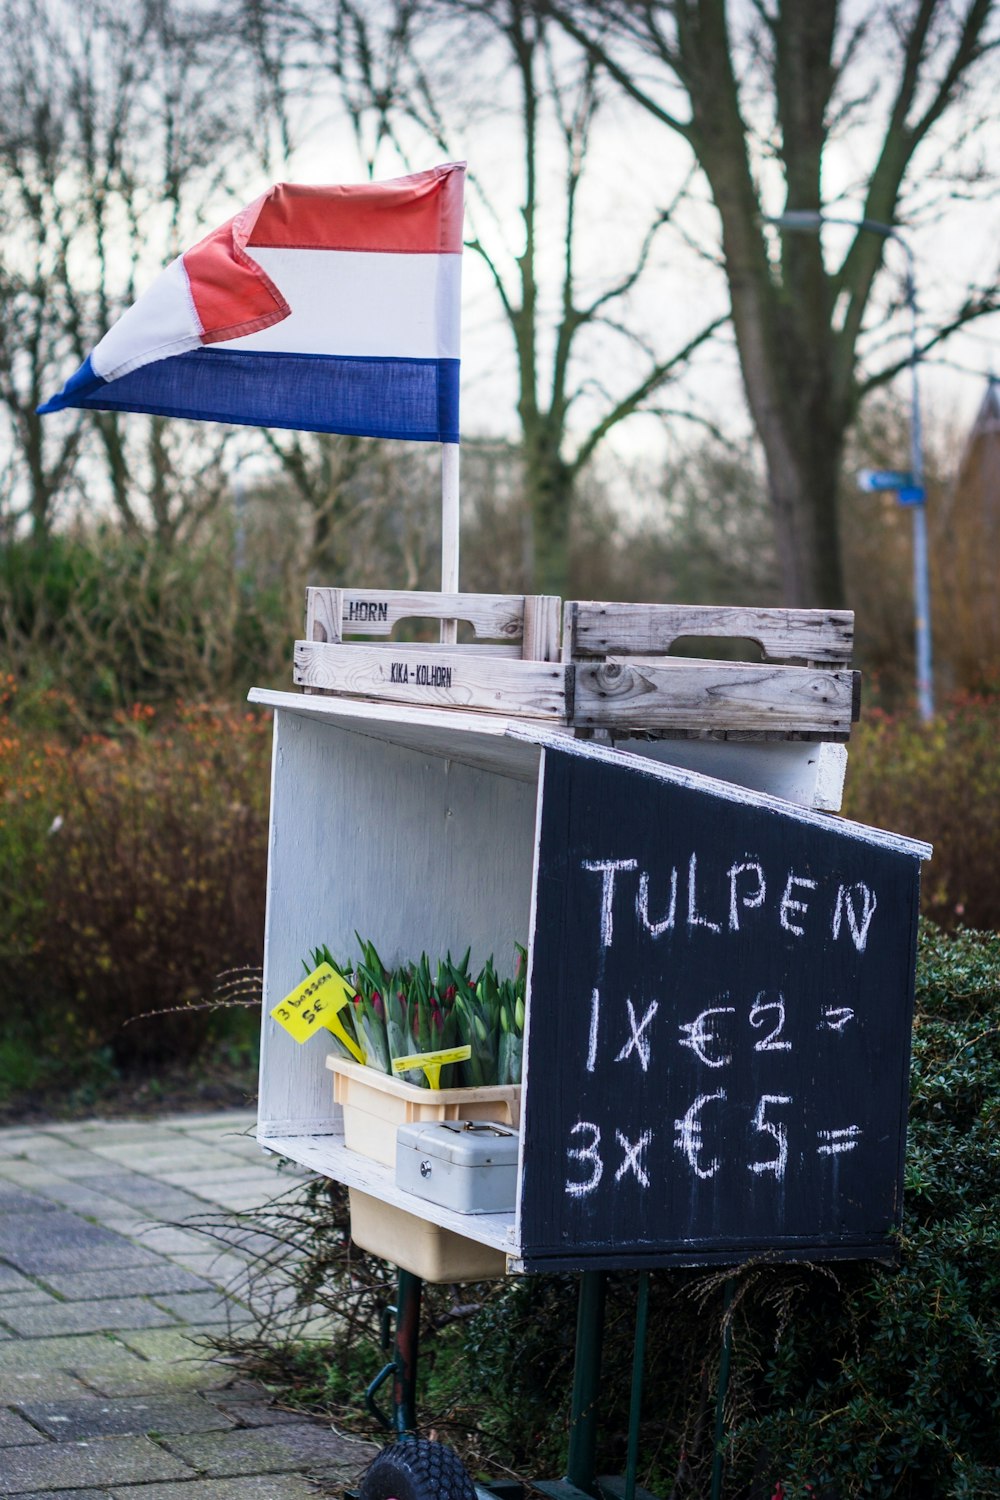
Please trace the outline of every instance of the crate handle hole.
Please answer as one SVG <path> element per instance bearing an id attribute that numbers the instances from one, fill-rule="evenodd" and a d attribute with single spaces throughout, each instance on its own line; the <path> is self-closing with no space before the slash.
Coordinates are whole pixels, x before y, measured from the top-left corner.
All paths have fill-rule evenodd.
<path id="1" fill-rule="evenodd" d="M 709 635 L 683 635 L 674 640 L 666 654 L 671 657 L 676 657 L 723 661 L 736 661 L 750 663 L 762 663 L 766 660 L 760 642 L 741 637 Z"/>

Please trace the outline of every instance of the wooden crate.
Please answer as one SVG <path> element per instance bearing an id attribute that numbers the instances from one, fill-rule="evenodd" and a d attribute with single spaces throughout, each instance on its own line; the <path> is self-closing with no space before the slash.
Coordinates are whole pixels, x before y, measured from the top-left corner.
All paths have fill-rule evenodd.
<path id="1" fill-rule="evenodd" d="M 854 635 L 852 612 L 570 601 L 565 605 L 560 659 L 559 600 L 551 596 L 466 594 L 315 587 L 307 591 L 306 638 L 295 643 L 294 682 L 308 691 L 392 703 L 500 714 L 513 719 L 548 720 L 582 732 L 602 730 L 618 741 L 636 736 L 845 741 L 859 710 L 859 674 L 849 669 Z M 757 643 L 759 661 L 712 660 L 668 655 L 677 641 L 689 638 Z M 450 641 L 405 644 L 388 640 L 396 624 L 413 618 L 440 621 Z M 474 643 L 458 645 L 453 638 L 457 620 L 471 626 Z"/>
<path id="2" fill-rule="evenodd" d="M 570 709 L 566 691 L 574 673 L 559 660 L 559 599 L 551 596 L 467 594 L 316 587 L 307 590 L 306 639 L 295 643 L 293 681 L 309 690 L 426 707 L 444 707 L 566 722 Z M 475 643 L 459 645 L 453 639 L 412 645 L 380 640 L 348 641 L 346 636 L 388 637 L 399 622 L 415 618 L 467 623 L 473 629 Z"/>
<path id="3" fill-rule="evenodd" d="M 570 601 L 564 606 L 563 661 L 575 667 L 570 722 L 579 729 L 607 729 L 616 739 L 633 734 L 706 735 L 757 738 L 846 740 L 859 712 L 860 674 L 849 670 L 853 641 L 853 612 L 844 611 L 775 609 Z M 762 656 L 759 662 L 738 662 L 666 655 L 677 641 L 691 637 L 755 642 Z"/>

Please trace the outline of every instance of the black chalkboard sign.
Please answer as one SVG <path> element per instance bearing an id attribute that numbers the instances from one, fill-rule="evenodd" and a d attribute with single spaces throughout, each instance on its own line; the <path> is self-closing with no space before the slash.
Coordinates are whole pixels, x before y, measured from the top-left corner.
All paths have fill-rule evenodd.
<path id="1" fill-rule="evenodd" d="M 900 1215 L 920 862 L 904 841 L 791 810 L 681 773 L 676 782 L 615 760 L 545 749 L 527 1047 L 520 1241 L 523 1266 L 534 1270 L 741 1262 L 749 1258 L 888 1257 Z"/>

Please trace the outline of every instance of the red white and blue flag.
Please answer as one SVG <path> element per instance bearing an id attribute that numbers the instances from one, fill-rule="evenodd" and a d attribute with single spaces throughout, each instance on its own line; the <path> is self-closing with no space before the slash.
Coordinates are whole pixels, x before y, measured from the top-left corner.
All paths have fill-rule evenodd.
<path id="1" fill-rule="evenodd" d="M 60 393 L 38 409 L 44 413 L 69 407 L 140 412 L 251 425 L 455 443 L 459 436 L 459 346 L 464 164 L 448 165 L 383 183 L 327 187 L 278 184 L 169 265 L 97 345 Z"/>

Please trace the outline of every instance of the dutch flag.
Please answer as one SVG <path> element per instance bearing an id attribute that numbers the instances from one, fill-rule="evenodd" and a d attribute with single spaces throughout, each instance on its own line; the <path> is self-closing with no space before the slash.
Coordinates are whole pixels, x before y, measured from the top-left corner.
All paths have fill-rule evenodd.
<path id="1" fill-rule="evenodd" d="M 38 409 L 43 414 L 69 407 L 140 412 L 260 426 L 455 443 L 459 440 L 459 344 L 464 165 L 458 162 L 388 182 L 329 187 L 279 184 L 170 264 L 103 338 L 60 393 Z"/>

